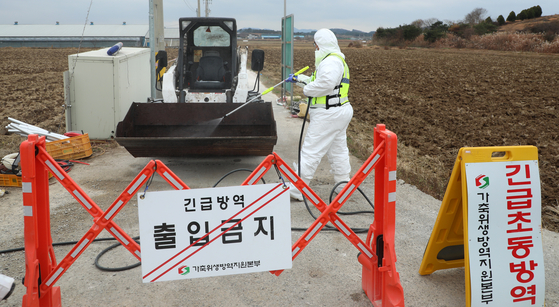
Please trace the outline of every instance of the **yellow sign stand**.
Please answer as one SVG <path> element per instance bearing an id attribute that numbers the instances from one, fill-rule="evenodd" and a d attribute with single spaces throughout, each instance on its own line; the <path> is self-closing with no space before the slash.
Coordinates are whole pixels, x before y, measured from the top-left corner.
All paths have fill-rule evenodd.
<path id="1" fill-rule="evenodd" d="M 466 302 L 466 306 L 471 306 L 471 293 L 468 242 L 468 198 L 466 178 L 466 163 L 491 162 L 506 162 L 532 160 L 538 160 L 537 148 L 533 146 L 510 146 L 508 147 L 483 147 L 461 148 L 458 154 L 434 227 L 425 251 L 419 271 L 420 275 L 428 275 L 438 270 L 465 267 Z"/>

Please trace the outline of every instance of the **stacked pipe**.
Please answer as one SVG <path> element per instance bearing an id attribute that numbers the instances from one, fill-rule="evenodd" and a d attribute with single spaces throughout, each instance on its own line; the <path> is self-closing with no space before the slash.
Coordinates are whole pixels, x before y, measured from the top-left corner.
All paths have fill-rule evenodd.
<path id="1" fill-rule="evenodd" d="M 45 136 L 47 141 L 55 141 L 64 139 L 68 138 L 67 136 L 51 132 L 47 130 L 37 127 L 15 119 L 8 117 L 11 123 L 6 127 L 10 133 L 15 133 L 20 135 L 26 137 L 31 134 L 36 134 L 40 136 Z"/>

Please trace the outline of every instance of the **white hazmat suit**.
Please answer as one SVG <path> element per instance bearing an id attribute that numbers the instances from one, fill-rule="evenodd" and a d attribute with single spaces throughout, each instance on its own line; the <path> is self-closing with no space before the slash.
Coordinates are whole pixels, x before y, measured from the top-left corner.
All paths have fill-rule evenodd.
<path id="1" fill-rule="evenodd" d="M 353 109 L 348 101 L 340 106 L 331 106 L 327 110 L 324 104 L 311 105 L 309 110 L 310 122 L 301 151 L 301 170 L 300 177 L 308 184 L 313 177 L 322 157 L 326 154 L 330 163 L 335 182 L 349 181 L 351 168 L 349 160 L 349 151 L 347 147 L 346 130 L 353 115 Z M 345 58 L 344 54 L 340 51 L 335 33 L 327 29 L 321 29 L 316 32 L 314 38 L 317 48 L 315 55 L 316 78 L 313 82 L 310 77 L 303 75 L 297 76 L 298 85 L 302 86 L 306 97 L 318 97 L 334 95 L 339 91 L 336 87 L 340 85 L 344 72 L 344 64 L 338 56 Z M 301 194 L 295 187 L 290 190 L 292 198 L 302 200 Z M 329 99 L 329 105 L 339 104 L 339 97 Z"/>

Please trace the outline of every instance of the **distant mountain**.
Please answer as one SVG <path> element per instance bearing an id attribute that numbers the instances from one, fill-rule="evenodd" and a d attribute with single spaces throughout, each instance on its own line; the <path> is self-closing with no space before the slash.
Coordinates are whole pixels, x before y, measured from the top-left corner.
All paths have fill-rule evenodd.
<path id="1" fill-rule="evenodd" d="M 315 32 L 318 30 L 312 29 L 300 29 L 294 28 L 294 32 L 297 33 L 310 33 Z"/>
<path id="2" fill-rule="evenodd" d="M 275 32 L 282 32 L 278 30 L 265 29 L 257 28 L 241 28 L 243 29 L 238 29 L 238 32 L 256 31 Z M 300 29 L 294 28 L 294 32 L 297 33 L 310 33 L 315 32 L 318 30 L 312 29 Z"/>
<path id="3" fill-rule="evenodd" d="M 339 37 L 350 38 L 363 38 L 372 37 L 375 31 L 367 32 L 360 31 L 355 29 L 349 30 L 337 28 L 329 29 Z M 251 33 L 270 34 L 280 34 L 281 36 L 281 31 L 276 30 L 253 28 L 243 28 L 238 30 L 238 34 L 242 34 L 247 35 Z M 318 30 L 310 29 L 299 29 L 295 28 L 293 33 L 302 33 L 306 35 L 312 35 Z"/>
<path id="4" fill-rule="evenodd" d="M 246 28 L 239 29 L 236 31 L 241 32 L 256 32 L 260 31 L 271 32 L 281 32 L 277 30 L 266 29 L 245 27 Z"/>
<path id="5" fill-rule="evenodd" d="M 329 29 L 337 35 L 347 36 L 368 37 L 372 37 L 375 32 L 376 31 L 364 32 L 359 30 L 353 29 L 350 32 L 350 30 L 335 28 L 331 29 Z"/>
<path id="6" fill-rule="evenodd" d="M 281 34 L 281 31 L 279 30 L 262 29 L 258 28 L 241 28 L 243 29 L 238 29 L 238 33 L 240 34 L 257 33 L 265 33 L 267 34 L 272 33 L 277 34 Z M 299 33 L 308 34 L 316 32 L 316 30 L 308 29 L 299 29 L 295 28 L 293 33 Z"/>

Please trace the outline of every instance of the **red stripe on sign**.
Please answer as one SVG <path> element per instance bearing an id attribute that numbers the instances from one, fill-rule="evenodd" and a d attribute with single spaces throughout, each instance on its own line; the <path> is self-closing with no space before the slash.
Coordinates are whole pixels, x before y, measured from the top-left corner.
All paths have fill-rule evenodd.
<path id="1" fill-rule="evenodd" d="M 199 242 L 204 239 L 218 229 L 257 203 L 270 194 L 279 187 L 283 185 L 283 183 L 280 183 L 269 191 L 256 200 L 252 203 L 212 230 L 208 233 L 193 243 L 179 252 L 174 256 L 169 259 L 144 276 L 143 275 L 143 279 L 147 278 L 150 275 L 158 270 L 162 267 L 170 262 Z M 215 238 L 184 258 L 174 265 L 152 280 L 151 281 L 152 283 L 164 275 L 177 266 L 182 262 L 187 259 L 220 237 L 225 233 L 231 229 L 235 227 L 253 214 L 274 200 L 280 195 L 284 193 L 288 189 L 282 189 L 282 191 L 271 199 L 259 207 L 254 211 L 238 222 L 226 230 L 222 232 Z"/>

